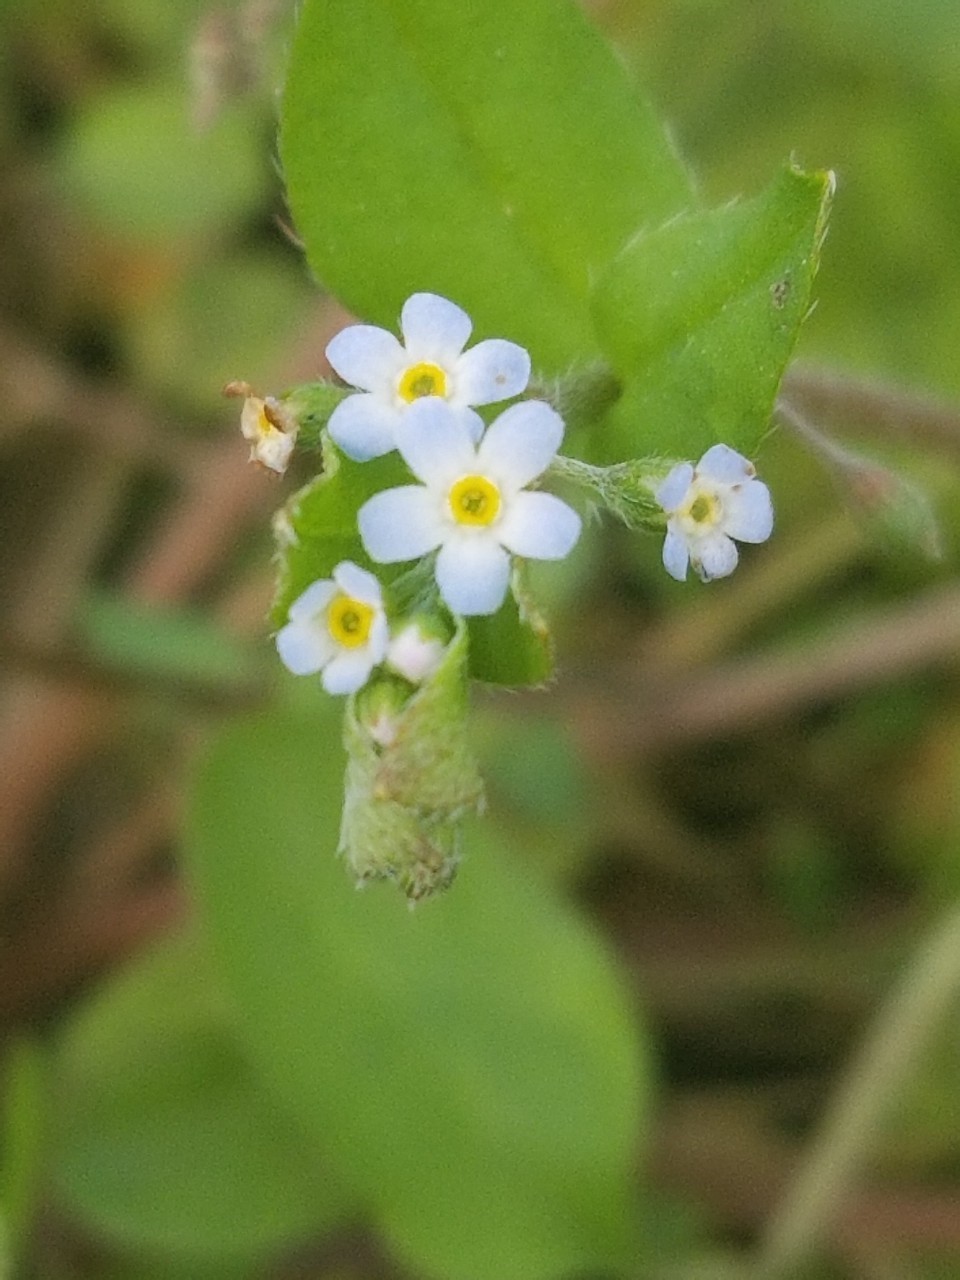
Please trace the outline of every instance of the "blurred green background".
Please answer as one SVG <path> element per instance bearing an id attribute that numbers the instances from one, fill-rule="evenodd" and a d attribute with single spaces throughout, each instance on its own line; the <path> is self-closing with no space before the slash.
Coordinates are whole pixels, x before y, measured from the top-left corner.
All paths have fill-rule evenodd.
<path id="1" fill-rule="evenodd" d="M 811 1154 L 850 1061 L 940 918 L 956 908 L 960 878 L 960 591 L 956 588 L 960 377 L 960 9 L 950 0 L 598 2 L 587 9 L 645 84 L 712 204 L 762 189 L 787 156 L 838 171 L 838 194 L 811 317 L 785 391 L 820 435 L 779 429 L 758 460 L 778 506 L 778 533 L 725 584 L 678 586 L 662 573 L 659 544 L 595 522 L 570 568 L 543 574 L 561 652 L 559 682 L 537 696 L 478 696 L 474 718 L 491 800 L 453 892 L 413 916 L 387 890 L 356 897 L 331 855 L 341 763 L 321 693 L 281 678 L 268 637 L 270 515 L 307 472 L 276 483 L 250 467 L 223 384 L 240 377 L 264 392 L 324 374 L 323 346 L 347 316 L 309 280 L 288 222 L 275 158 L 276 102 L 294 7 L 280 1 L 10 0 L 0 6 L 0 449 L 3 702 L 0 722 L 0 1011 L 5 1037 L 0 1193 L 9 1275 L 102 1280 L 321 1277 L 329 1280 L 745 1276 L 771 1240 L 794 1173 Z M 811 1257 L 767 1274 L 859 1280 L 953 1277 L 960 1268 L 960 1048 L 949 946 L 925 1023 L 890 1022 L 906 1061 L 888 1063 L 848 1164 L 834 1147 L 835 1215 L 809 1227 Z M 945 554 L 936 562 L 890 532 L 890 504 L 925 521 L 919 491 L 929 494 Z"/>

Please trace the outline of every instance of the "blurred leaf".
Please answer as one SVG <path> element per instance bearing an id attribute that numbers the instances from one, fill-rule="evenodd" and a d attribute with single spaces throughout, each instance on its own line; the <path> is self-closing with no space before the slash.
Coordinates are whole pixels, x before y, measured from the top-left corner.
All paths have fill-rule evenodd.
<path id="1" fill-rule="evenodd" d="M 366 500 L 378 491 L 409 481 L 409 472 L 396 452 L 362 463 L 351 460 L 327 443 L 323 450 L 321 474 L 297 492 L 275 518 L 274 527 L 278 545 L 278 584 L 271 615 L 277 628 L 285 623 L 290 604 L 315 580 L 329 578 L 333 569 L 343 560 L 351 560 L 375 572 L 380 580 L 388 580 L 402 572 L 405 566 L 371 565 L 362 545 L 357 525 L 357 512 Z"/>
<path id="2" fill-rule="evenodd" d="M 90 591 L 81 601 L 74 619 L 76 639 L 100 664 L 118 669 L 123 673 L 174 682 L 181 680 L 189 684 L 205 683 L 230 689 L 253 684 L 263 672 L 259 654 L 250 646 L 242 643 L 201 613 L 142 605 L 105 592 Z"/>
<path id="3" fill-rule="evenodd" d="M 812 823 L 802 821 L 790 815 L 782 815 L 774 820 L 771 836 L 771 852 L 767 875 L 771 895 L 789 919 L 810 932 L 821 931 L 837 925 L 846 890 L 842 863 L 835 844 L 826 834 Z"/>
<path id="4" fill-rule="evenodd" d="M 330 1229 L 351 1209 L 312 1146 L 302 1140 L 250 1076 L 196 943 L 182 940 L 158 949 L 112 984 L 69 1028 L 60 1050 L 61 1104 L 54 1179 L 61 1196 L 81 1221 L 119 1243 L 198 1259 L 197 1268 L 213 1261 L 248 1258 Z"/>
<path id="5" fill-rule="evenodd" d="M 245 252 L 201 266 L 177 280 L 175 288 L 131 316 L 128 340 L 138 377 L 154 391 L 168 396 L 178 406 L 207 413 L 218 403 L 222 386 L 232 379 L 240 377 L 259 388 L 283 365 L 291 348 L 300 340 L 310 298 L 306 285 L 274 254 Z"/>
<path id="6" fill-rule="evenodd" d="M 175 1259 L 168 1255 L 149 1255 L 138 1249 L 125 1256 L 118 1256 L 101 1262 L 94 1280 L 263 1280 L 263 1260 L 208 1261 L 193 1257 L 186 1261 Z"/>
<path id="7" fill-rule="evenodd" d="M 922 1178 L 925 1170 L 932 1166 L 947 1169 L 955 1168 L 960 1155 L 960 1092 L 957 1088 L 957 1077 L 960 1070 L 960 1031 L 957 1016 L 960 1008 L 954 1007 L 951 1015 L 926 1047 L 922 1060 L 903 1089 L 897 1094 L 881 1135 L 875 1163 L 886 1176 L 892 1178 Z"/>
<path id="8" fill-rule="evenodd" d="M 473 718 L 476 749 L 493 811 L 503 816 L 524 842 L 524 866 L 531 862 L 554 880 L 567 883 L 595 851 L 596 822 L 595 793 L 566 724 L 513 713 L 507 706 L 478 709 Z M 510 752 L 504 751 L 504 742 L 510 743 Z"/>
<path id="9" fill-rule="evenodd" d="M 49 1106 L 49 1088 L 46 1056 L 38 1042 L 22 1039 L 8 1044 L 3 1065 L 2 1129 L 0 1136 L 2 1159 L 0 1165 L 0 1276 L 6 1277 L 28 1235 L 44 1170 Z"/>
<path id="10" fill-rule="evenodd" d="M 549 889 L 523 872 L 489 822 L 470 825 L 466 846 L 471 853 L 452 892 L 413 914 L 388 890 L 356 894 L 333 856 L 342 797 L 335 706 L 309 721 L 273 714 L 235 726 L 221 736 L 197 779 L 188 826 L 188 853 L 227 980 L 242 1010 L 249 1051 L 278 1097 L 323 1140 L 341 1175 L 364 1192 L 394 1244 L 418 1268 L 451 1280 L 525 1280 L 626 1264 L 634 1246 L 630 1186 L 646 1089 L 631 1012 L 607 955 L 584 923 Z"/>
<path id="11" fill-rule="evenodd" d="M 561 827 L 568 830 L 584 823 L 590 790 L 583 766 L 567 727 L 551 720 L 539 720 L 509 713 L 509 707 L 503 714 L 491 712 L 479 721 L 480 749 L 484 775 L 497 794 L 497 801 L 508 807 L 513 816 L 537 828 Z M 503 751 L 504 740 L 510 741 L 510 752 Z"/>
<path id="12" fill-rule="evenodd" d="M 262 142 L 254 111 L 236 108 L 224 113 L 212 130 L 201 135 L 190 126 L 186 97 L 180 84 L 142 89 L 115 89 L 91 100 L 76 119 L 58 157 L 58 175 L 71 202 L 102 231 L 119 239 L 151 242 L 176 237 L 199 236 L 222 228 L 258 207 L 266 175 Z"/>
<path id="13" fill-rule="evenodd" d="M 623 68 L 569 0 L 490 0 L 472 9 L 466 22 L 460 0 L 306 0 L 296 32 L 284 99 L 281 150 L 291 208 L 314 272 L 355 314 L 392 328 L 405 298 L 416 290 L 433 289 L 468 308 L 482 336 L 507 336 L 530 347 L 535 364 L 557 370 L 595 348 L 586 304 L 590 281 L 637 228 L 656 224 L 691 202 L 687 179 L 658 122 L 630 84 Z"/>
<path id="14" fill-rule="evenodd" d="M 720 440 L 751 456 L 767 428 L 780 379 L 809 306 L 832 187 L 832 176 L 788 169 L 771 189 L 759 198 L 714 210 L 683 215 L 659 229 L 640 235 L 621 253 L 598 283 L 595 292 L 596 323 L 606 352 L 626 387 L 613 411 L 601 448 L 610 461 L 654 454 L 695 458 L 710 445 Z"/>

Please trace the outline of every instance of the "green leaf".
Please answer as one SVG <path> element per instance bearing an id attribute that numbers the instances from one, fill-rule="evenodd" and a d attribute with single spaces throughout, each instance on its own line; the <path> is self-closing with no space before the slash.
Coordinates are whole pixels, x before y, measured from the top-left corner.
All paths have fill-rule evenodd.
<path id="1" fill-rule="evenodd" d="M 570 0 L 486 0 L 465 16 L 462 0 L 305 0 L 295 36 L 283 105 L 281 152 L 291 210 L 315 275 L 358 315 L 392 328 L 406 296 L 428 288 L 466 306 L 481 336 L 504 336 L 528 345 L 537 367 L 556 370 L 595 349 L 588 310 L 589 283 L 638 227 L 657 224 L 691 202 L 687 178 L 650 109 L 638 98 L 624 68 Z"/>
<path id="2" fill-rule="evenodd" d="M 61 1100 L 54 1179 L 61 1198 L 82 1221 L 119 1244 L 211 1261 L 236 1259 L 264 1253 L 329 1228 L 352 1209 L 317 1154 L 321 1146 L 303 1139 L 255 1081 L 237 1045 L 200 951 L 192 941 L 161 947 L 113 983 L 69 1028 L 60 1052 Z"/>
<path id="3" fill-rule="evenodd" d="M 339 1173 L 370 1201 L 393 1244 L 420 1270 L 452 1280 L 526 1280 L 625 1265 L 633 1250 L 631 1182 L 647 1089 L 629 1004 L 607 954 L 587 925 L 524 865 L 523 856 L 484 822 L 469 826 L 466 859 L 454 891 L 411 913 L 391 890 L 356 893 L 333 856 L 340 806 L 342 756 L 329 747 L 338 734 L 334 707 L 310 721 L 274 713 L 232 727 L 222 735 L 198 774 L 188 821 L 187 853 L 225 977 L 240 1010 L 251 1059 L 300 1123 L 317 1133 Z"/>
<path id="4" fill-rule="evenodd" d="M 539 685 L 549 680 L 553 672 L 553 645 L 547 624 L 521 587 L 519 576 L 515 571 L 513 589 L 500 610 L 494 615 L 472 617 L 468 619 L 470 643 L 469 658 L 469 675 L 478 681 L 507 686 Z"/>
<path id="5" fill-rule="evenodd" d="M 286 622 L 290 604 L 314 581 L 330 577 L 332 571 L 342 560 L 351 560 L 375 572 L 381 580 L 390 580 L 405 567 L 372 565 L 363 549 L 357 525 L 357 512 L 366 500 L 381 490 L 409 481 L 409 473 L 396 452 L 360 464 L 342 455 L 328 441 L 323 451 L 323 469 L 321 474 L 295 494 L 275 518 L 274 527 L 278 543 L 278 585 L 272 612 L 273 623 L 279 627 Z"/>
<path id="6" fill-rule="evenodd" d="M 624 395 L 612 411 L 600 450 L 611 461 L 652 454 L 695 458 L 717 440 L 751 455 L 768 426 L 777 389 L 810 302 L 833 186 L 832 174 L 805 174 L 790 167 L 766 193 L 753 200 L 710 211 L 689 213 L 633 240 L 597 284 L 594 301 L 597 327 L 607 355 L 624 384 Z"/>

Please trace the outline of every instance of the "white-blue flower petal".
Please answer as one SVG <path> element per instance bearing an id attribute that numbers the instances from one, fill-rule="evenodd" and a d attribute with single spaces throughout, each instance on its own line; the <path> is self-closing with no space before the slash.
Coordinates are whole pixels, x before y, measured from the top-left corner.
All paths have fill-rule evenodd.
<path id="1" fill-rule="evenodd" d="M 324 623 L 312 624 L 306 621 L 290 622 L 279 631 L 276 637 L 277 649 L 282 662 L 294 675 L 308 675 L 319 671 L 329 662 L 336 652 L 335 645 Z"/>
<path id="2" fill-rule="evenodd" d="M 289 621 L 311 620 L 319 614 L 323 613 L 336 592 L 336 586 L 332 579 L 314 580 L 291 605 L 288 612 Z"/>
<path id="3" fill-rule="evenodd" d="M 483 429 L 482 419 L 470 409 L 455 409 L 438 397 L 425 397 L 413 402 L 402 416 L 395 433 L 397 448 L 415 476 L 431 487 L 445 488 L 457 478 L 476 469 L 476 439 Z"/>
<path id="4" fill-rule="evenodd" d="M 740 483 L 752 477 L 755 473 L 755 469 L 749 460 L 725 444 L 718 444 L 711 447 L 702 457 L 697 465 L 697 474 L 725 484 L 733 484 Z"/>
<path id="5" fill-rule="evenodd" d="M 495 532 L 503 546 L 514 554 L 530 558 L 552 560 L 564 558 L 572 549 L 580 535 L 581 523 L 579 515 L 565 502 L 550 493 L 525 491 L 514 495 Z"/>
<path id="6" fill-rule="evenodd" d="M 334 658 L 325 666 L 321 678 L 322 683 L 327 692 L 333 695 L 342 695 L 354 693 L 365 684 L 375 663 L 369 650 L 365 647 L 355 650 L 340 650 Z"/>
<path id="7" fill-rule="evenodd" d="M 669 513 L 677 509 L 685 497 L 693 479 L 694 467 L 688 462 L 682 462 L 673 467 L 664 480 L 655 492 L 655 498 L 662 508 Z"/>
<path id="8" fill-rule="evenodd" d="M 772 532 L 774 519 L 771 497 L 768 487 L 760 481 L 750 480 L 737 489 L 731 491 L 724 497 L 724 533 L 743 542 L 760 543 L 769 538 Z"/>
<path id="9" fill-rule="evenodd" d="M 564 424 L 559 415 L 544 401 L 526 401 L 505 409 L 488 428 L 477 450 L 477 458 L 481 471 L 510 492 L 515 492 L 543 473 L 551 463 L 563 438 Z"/>
<path id="10" fill-rule="evenodd" d="M 508 554 L 493 538 L 467 535 L 453 537 L 442 546 L 436 560 L 436 579 L 442 597 L 452 612 L 464 616 L 487 615 L 497 611 L 505 598 L 509 582 L 510 559 Z"/>
<path id="11" fill-rule="evenodd" d="M 668 574 L 679 581 L 685 581 L 689 560 L 689 552 L 687 542 L 680 532 L 670 524 L 667 529 L 662 552 L 663 564 Z"/>
<path id="12" fill-rule="evenodd" d="M 382 608 L 382 595 L 381 586 L 376 576 L 351 561 L 341 561 L 333 571 L 333 580 L 345 595 L 375 608 Z"/>
<path id="13" fill-rule="evenodd" d="M 427 360 L 447 368 L 456 361 L 470 337 L 472 323 L 469 317 L 459 306 L 440 296 L 430 293 L 417 293 L 408 298 L 402 310 L 400 323 L 409 364 Z"/>
<path id="14" fill-rule="evenodd" d="M 357 461 L 368 461 L 391 451 L 396 447 L 395 430 L 401 416 L 400 412 L 385 401 L 367 393 L 358 393 L 348 397 L 336 406 L 328 421 L 328 429 L 332 440 L 348 456 Z"/>
<path id="15" fill-rule="evenodd" d="M 419 558 L 438 547 L 445 536 L 446 528 L 437 496 L 422 486 L 412 485 L 381 491 L 367 501 L 358 511 L 358 524 L 363 545 L 371 559 L 379 563 L 395 563 Z"/>
<path id="16" fill-rule="evenodd" d="M 703 539 L 690 548 L 691 559 L 698 574 L 705 582 L 730 575 L 737 566 L 739 555 L 736 545 L 729 536 L 719 533 L 707 538 Z"/>
<path id="17" fill-rule="evenodd" d="M 457 363 L 452 399 L 453 404 L 484 405 L 511 398 L 522 393 L 528 384 L 531 370 L 530 357 L 526 350 L 515 343 L 502 339 L 487 339 L 462 354 Z"/>
<path id="18" fill-rule="evenodd" d="M 406 358 L 402 347 L 394 335 L 383 329 L 371 325 L 353 324 L 342 329 L 327 345 L 326 356 L 331 366 L 343 381 L 364 391 L 382 394 L 393 386 Z"/>

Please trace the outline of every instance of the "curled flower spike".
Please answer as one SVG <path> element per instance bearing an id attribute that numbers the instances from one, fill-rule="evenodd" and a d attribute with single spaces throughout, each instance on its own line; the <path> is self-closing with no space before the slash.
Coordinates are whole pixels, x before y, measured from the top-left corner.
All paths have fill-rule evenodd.
<path id="1" fill-rule="evenodd" d="M 241 416 L 241 433 L 251 444 L 250 460 L 256 462 L 279 475 L 283 475 L 287 469 L 296 441 L 297 425 L 284 410 L 278 401 L 272 398 L 263 399 L 249 394 L 244 400 Z"/>
<path id="2" fill-rule="evenodd" d="M 663 548 L 663 563 L 668 573 L 680 582 L 686 578 L 688 562 L 704 582 L 731 574 L 738 564 L 738 550 L 733 539 L 751 543 L 763 542 L 770 536 L 773 526 L 772 504 L 767 486 L 756 479 L 753 464 L 728 446 L 720 443 L 710 448 L 695 467 L 687 462 L 674 467 L 654 495 L 667 514 L 667 532 Z"/>
<path id="3" fill-rule="evenodd" d="M 563 437 L 563 421 L 545 402 L 529 401 L 510 407 L 497 418 L 476 445 L 476 427 L 440 399 L 429 398 L 412 405 L 397 429 L 397 448 L 420 483 L 381 491 L 366 502 L 357 515 L 366 552 L 378 563 L 393 563 L 418 558 L 438 548 L 435 573 L 441 596 L 451 612 L 462 615 L 492 614 L 500 608 L 508 590 L 511 554 L 538 559 L 562 559 L 576 543 L 582 522 L 567 504 L 549 493 L 527 491 L 525 487 L 547 470 Z"/>
<path id="4" fill-rule="evenodd" d="M 487 404 L 514 397 L 526 388 L 530 374 L 530 359 L 524 348 L 504 339 L 488 339 L 465 351 L 472 327 L 470 317 L 454 303 L 431 293 L 416 293 L 405 302 L 401 317 L 402 345 L 389 331 L 363 324 L 348 326 L 333 338 L 326 348 L 327 359 L 339 377 L 361 391 L 339 403 L 328 423 L 331 438 L 350 457 L 363 462 L 396 449 L 396 430 L 410 406 L 423 397 L 438 397 L 454 409 Z M 471 413 L 465 417 L 476 440 L 483 424 Z"/>
<path id="5" fill-rule="evenodd" d="M 277 634 L 276 641 L 280 659 L 296 676 L 321 672 L 321 683 L 333 695 L 354 693 L 365 684 L 373 668 L 383 661 L 387 651 L 389 634 L 380 585 L 374 576 L 350 561 L 343 561 L 334 569 L 332 579 L 316 580 L 290 606 L 288 623 Z"/>

